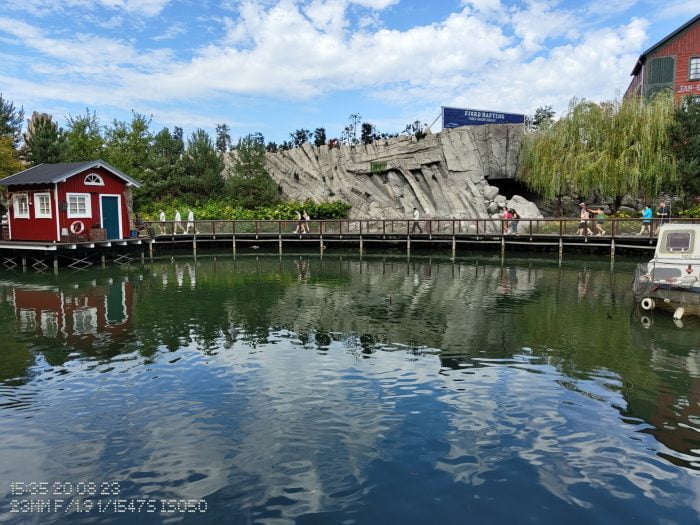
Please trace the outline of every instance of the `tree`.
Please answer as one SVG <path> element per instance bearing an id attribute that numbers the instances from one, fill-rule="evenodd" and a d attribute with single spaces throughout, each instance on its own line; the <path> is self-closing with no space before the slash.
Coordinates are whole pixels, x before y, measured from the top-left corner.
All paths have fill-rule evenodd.
<path id="1" fill-rule="evenodd" d="M 50 115 L 43 113 L 34 112 L 29 122 L 27 131 L 24 135 L 24 154 L 26 159 L 30 164 L 35 165 L 46 163 L 57 163 L 62 161 L 65 156 L 66 143 L 64 133 L 52 119 Z"/>
<path id="2" fill-rule="evenodd" d="M 14 149 L 19 146 L 22 136 L 22 126 L 24 118 L 24 111 L 23 107 L 15 108 L 14 103 L 8 101 L 3 98 L 2 93 L 0 93 L 0 137 L 6 136 L 10 136 Z"/>
<path id="3" fill-rule="evenodd" d="M 346 125 L 341 134 L 341 140 L 344 144 L 349 145 L 354 145 L 358 144 L 358 140 L 357 135 L 358 127 L 362 119 L 361 114 L 351 114 L 349 118 L 350 121 L 348 125 Z"/>
<path id="4" fill-rule="evenodd" d="M 151 119 L 142 114 L 132 111 L 132 119 L 130 123 L 114 120 L 111 126 L 105 128 L 105 143 L 103 156 L 109 162 L 119 169 L 139 180 L 143 179 L 145 168 L 148 162 L 152 139 L 152 135 L 149 129 Z"/>
<path id="5" fill-rule="evenodd" d="M 20 164 L 18 153 L 14 146 L 13 136 L 9 135 L 0 136 L 0 179 L 21 171 L 22 167 L 21 162 Z"/>
<path id="6" fill-rule="evenodd" d="M 208 197 L 220 193 L 224 185 L 222 174 L 224 163 L 214 146 L 211 138 L 205 130 L 197 129 L 188 140 L 187 147 L 182 159 L 182 163 L 184 170 L 184 179 L 186 183 L 182 193 L 189 191 L 193 196 Z"/>
<path id="7" fill-rule="evenodd" d="M 674 123 L 671 129 L 671 137 L 674 153 L 678 163 L 681 186 L 687 196 L 695 196 L 700 195 L 700 100 L 692 97 L 686 97 L 676 109 L 674 117 Z"/>
<path id="8" fill-rule="evenodd" d="M 184 146 L 181 135 L 171 134 L 169 128 L 164 128 L 153 137 L 143 177 L 143 185 L 135 194 L 137 199 L 146 198 L 153 200 L 157 200 L 167 196 L 177 196 L 182 192 L 181 183 L 184 187 L 185 170 L 182 161 Z"/>
<path id="9" fill-rule="evenodd" d="M 224 123 L 216 125 L 216 148 L 219 153 L 224 154 L 231 150 L 231 144 L 230 129 L 228 125 Z"/>
<path id="10" fill-rule="evenodd" d="M 543 106 L 538 107 L 533 115 L 529 115 L 525 117 L 525 124 L 527 129 L 531 131 L 536 131 L 552 124 L 556 113 L 551 105 Z"/>
<path id="11" fill-rule="evenodd" d="M 591 102 L 573 100 L 566 115 L 554 124 L 526 137 L 523 144 L 523 160 L 518 176 L 532 188 L 547 198 L 559 198 L 567 192 L 582 195 L 596 194 L 602 197 L 614 197 L 614 210 L 618 207 L 624 194 L 641 194 L 649 197 L 658 194 L 661 188 L 668 188 L 675 182 L 676 164 L 671 150 L 670 129 L 673 122 L 674 106 L 672 94 L 661 93 L 649 101 L 636 97 L 599 105 Z"/>
<path id="12" fill-rule="evenodd" d="M 298 129 L 291 133 L 290 136 L 292 144 L 292 147 L 300 147 L 306 143 L 310 140 L 312 135 L 310 131 L 302 128 L 303 129 Z"/>
<path id="13" fill-rule="evenodd" d="M 266 147 L 266 151 L 272 153 L 277 153 L 278 149 L 278 146 L 276 142 L 272 141 L 269 141 Z"/>
<path id="14" fill-rule="evenodd" d="M 361 136 L 360 140 L 362 144 L 367 145 L 372 143 L 376 138 L 375 127 L 371 123 L 365 122 L 361 126 Z"/>
<path id="15" fill-rule="evenodd" d="M 416 120 L 413 122 L 408 124 L 402 133 L 408 134 L 407 135 L 416 137 L 416 139 L 420 139 L 424 138 L 427 134 L 425 130 L 428 126 L 426 123 L 421 123 L 420 120 Z"/>
<path id="16" fill-rule="evenodd" d="M 326 144 L 326 132 L 325 128 L 320 127 L 322 128 L 316 128 L 314 132 L 314 145 L 318 147 L 319 147 Z"/>
<path id="17" fill-rule="evenodd" d="M 262 134 L 256 133 L 240 139 L 234 153 L 234 161 L 229 173 L 230 177 L 227 183 L 230 192 L 236 204 L 249 209 L 253 209 L 257 207 L 273 204 L 277 201 L 277 185 L 268 173 L 265 167 L 265 142 Z"/>
<path id="18" fill-rule="evenodd" d="M 87 108 L 85 115 L 80 115 L 76 117 L 69 115 L 66 133 L 66 144 L 65 155 L 63 160 L 67 162 L 93 160 L 102 158 L 104 142 L 100 132 L 100 124 L 95 112 L 91 113 Z"/>

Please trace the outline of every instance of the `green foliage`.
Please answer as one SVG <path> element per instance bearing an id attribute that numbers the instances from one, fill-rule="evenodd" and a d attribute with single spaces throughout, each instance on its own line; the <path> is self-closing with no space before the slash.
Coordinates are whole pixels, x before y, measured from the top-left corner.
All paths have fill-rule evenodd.
<path id="1" fill-rule="evenodd" d="M 676 108 L 674 124 L 671 129 L 671 138 L 673 145 L 673 149 L 677 159 L 681 188 L 689 196 L 700 195 L 700 100 L 694 97 L 686 97 L 681 105 Z"/>
<path id="2" fill-rule="evenodd" d="M 135 196 L 138 201 L 150 199 L 157 200 L 167 197 L 173 197 L 179 195 L 181 191 L 179 186 L 185 175 L 182 159 L 184 152 L 184 145 L 181 135 L 172 134 L 168 128 L 164 128 L 153 137 L 141 182 L 143 186 L 135 191 Z"/>
<path id="3" fill-rule="evenodd" d="M 224 123 L 216 125 L 216 149 L 219 153 L 224 154 L 228 152 L 231 148 L 231 144 L 230 129 L 228 125 Z"/>
<path id="4" fill-rule="evenodd" d="M 8 135 L 0 136 L 0 179 L 19 172 L 22 168 L 17 151 L 14 147 L 14 142 L 12 136 Z"/>
<path id="5" fill-rule="evenodd" d="M 17 109 L 12 102 L 8 101 L 3 98 L 2 93 L 0 93 L 0 137 L 10 136 L 12 144 L 15 148 L 19 145 L 22 135 L 21 131 L 24 117 L 24 111 L 23 107 Z"/>
<path id="6" fill-rule="evenodd" d="M 556 113 L 551 105 L 543 106 L 538 107 L 533 115 L 529 115 L 525 117 L 525 125 L 528 130 L 535 131 L 548 127 L 552 124 Z"/>
<path id="7" fill-rule="evenodd" d="M 600 105 L 585 101 L 572 101 L 566 116 L 538 133 L 527 135 L 523 143 L 523 160 L 518 177 L 546 198 L 554 198 L 566 193 L 585 195 L 593 194 L 615 197 L 617 202 L 626 194 L 657 195 L 662 188 L 669 188 L 675 183 L 676 165 L 671 149 L 670 130 L 673 121 L 674 105 L 672 95 L 660 94 L 650 102 L 638 97 Z"/>
<path id="8" fill-rule="evenodd" d="M 182 159 L 182 166 L 184 170 L 184 176 L 181 181 L 182 185 L 182 193 L 190 193 L 194 196 L 203 197 L 220 194 L 224 187 L 222 173 L 224 166 L 223 160 L 216 150 L 210 137 L 204 129 L 197 129 L 188 140 L 186 151 Z"/>
<path id="9" fill-rule="evenodd" d="M 95 112 L 91 113 L 87 108 L 85 115 L 80 115 L 76 117 L 69 115 L 65 138 L 66 136 L 66 145 L 64 162 L 83 161 L 99 159 L 103 156 L 104 141 L 100 132 L 100 124 Z"/>
<path id="10" fill-rule="evenodd" d="M 292 147 L 300 147 L 304 144 L 308 142 L 312 137 L 312 133 L 307 129 L 298 129 L 291 133 L 290 136 L 292 144 Z"/>
<path id="11" fill-rule="evenodd" d="M 66 144 L 65 135 L 55 122 L 53 122 L 51 117 L 45 114 L 41 114 L 34 112 L 29 125 L 29 131 L 24 136 L 24 151 L 27 159 L 32 165 L 36 165 L 44 163 L 57 163 L 62 161 L 65 156 Z"/>
<path id="12" fill-rule="evenodd" d="M 141 217 L 146 220 L 158 220 L 160 210 L 164 211 L 168 220 L 172 220 L 177 209 L 182 213 L 185 209 L 192 209 L 196 220 L 296 220 L 296 212 L 306 210 L 312 219 L 327 219 L 346 218 L 351 206 L 343 202 L 337 201 L 318 203 L 307 201 L 303 203 L 295 202 L 286 202 L 254 209 L 247 209 L 236 205 L 234 201 L 218 200 L 207 200 L 199 202 L 194 202 L 180 198 L 146 202 L 139 205 L 138 212 Z"/>
<path id="13" fill-rule="evenodd" d="M 228 192 L 232 197 L 235 203 L 242 208 L 251 209 L 276 203 L 278 199 L 277 185 L 267 172 L 265 166 L 265 155 L 266 151 L 264 137 L 258 133 L 240 139 L 233 156 L 233 162 L 226 185 Z"/>
<path id="14" fill-rule="evenodd" d="M 381 173 L 386 170 L 387 165 L 387 161 L 378 161 L 376 162 L 371 162 L 370 164 L 370 168 L 372 172 L 372 173 L 377 174 Z"/>
<path id="15" fill-rule="evenodd" d="M 146 166 L 150 155 L 151 143 L 153 138 L 149 128 L 151 120 L 144 115 L 132 111 L 132 123 L 114 120 L 111 126 L 105 127 L 105 146 L 103 154 L 103 158 L 119 169 L 139 180 L 143 180 Z"/>
<path id="16" fill-rule="evenodd" d="M 326 132 L 325 128 L 320 127 L 322 128 L 316 128 L 314 132 L 314 145 L 318 147 L 325 145 L 326 141 Z"/>

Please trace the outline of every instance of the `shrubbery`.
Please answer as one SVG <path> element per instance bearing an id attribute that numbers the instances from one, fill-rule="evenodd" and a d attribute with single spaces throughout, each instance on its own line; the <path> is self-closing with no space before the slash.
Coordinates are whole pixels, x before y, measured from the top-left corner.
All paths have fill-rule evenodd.
<path id="1" fill-rule="evenodd" d="M 341 201 L 336 201 L 317 203 L 310 201 L 302 202 L 286 202 L 254 209 L 247 209 L 225 201 L 208 201 L 191 205 L 179 198 L 166 201 L 145 203 L 136 210 L 143 220 L 157 221 L 161 210 L 165 212 L 167 220 L 173 220 L 176 210 L 179 210 L 184 221 L 190 208 L 193 212 L 196 220 L 295 220 L 296 212 L 306 210 L 312 219 L 327 219 L 346 218 L 351 206 Z"/>

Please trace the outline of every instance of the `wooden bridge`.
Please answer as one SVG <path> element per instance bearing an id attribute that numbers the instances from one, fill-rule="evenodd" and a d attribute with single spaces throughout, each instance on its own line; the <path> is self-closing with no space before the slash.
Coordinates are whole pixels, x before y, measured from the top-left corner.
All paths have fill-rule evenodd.
<path id="1" fill-rule="evenodd" d="M 642 227 L 642 219 L 608 219 L 601 225 L 606 234 L 591 235 L 588 228 L 579 231 L 580 220 L 573 218 L 551 219 L 521 219 L 517 221 L 497 219 L 436 219 L 427 220 L 385 219 L 341 219 L 300 221 L 278 220 L 200 220 L 192 222 L 146 222 L 136 238 L 96 242 L 78 238 L 69 243 L 0 241 L 0 263 L 6 269 L 29 268 L 39 271 L 64 265 L 74 269 L 82 269 L 97 263 L 104 265 L 108 262 L 123 264 L 178 252 L 191 252 L 195 257 L 200 249 L 211 248 L 229 251 L 234 254 L 240 249 L 261 248 L 276 250 L 281 254 L 293 247 L 322 252 L 335 247 L 357 250 L 358 254 L 389 248 L 404 251 L 409 257 L 413 249 L 427 249 L 455 257 L 458 253 L 486 248 L 497 249 L 504 253 L 511 250 L 533 250 L 557 252 L 561 256 L 566 252 L 583 251 L 603 253 L 612 257 L 621 252 L 649 255 L 656 245 L 655 231 L 660 224 L 654 219 L 648 232 L 638 235 Z M 587 222 L 591 232 L 596 232 L 595 220 Z M 683 219 L 683 222 L 697 222 L 697 219 Z"/>

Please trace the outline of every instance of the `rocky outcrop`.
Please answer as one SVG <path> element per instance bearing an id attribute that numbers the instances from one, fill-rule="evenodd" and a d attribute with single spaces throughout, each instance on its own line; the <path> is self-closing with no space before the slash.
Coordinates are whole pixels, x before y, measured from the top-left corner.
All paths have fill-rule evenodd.
<path id="1" fill-rule="evenodd" d="M 523 131 L 521 125 L 494 125 L 458 128 L 428 135 L 424 138 L 404 137 L 379 141 L 369 145 L 345 146 L 331 149 L 326 146 L 316 147 L 309 144 L 287 151 L 267 155 L 267 169 L 278 183 L 284 196 L 289 199 L 323 201 L 339 199 L 352 205 L 351 216 L 358 218 L 402 218 L 410 216 L 414 206 L 423 215 L 462 219 L 491 217 L 498 214 L 505 205 L 515 208 L 522 217 L 541 217 L 535 205 L 516 195 L 509 202 L 489 180 L 515 177 Z"/>

